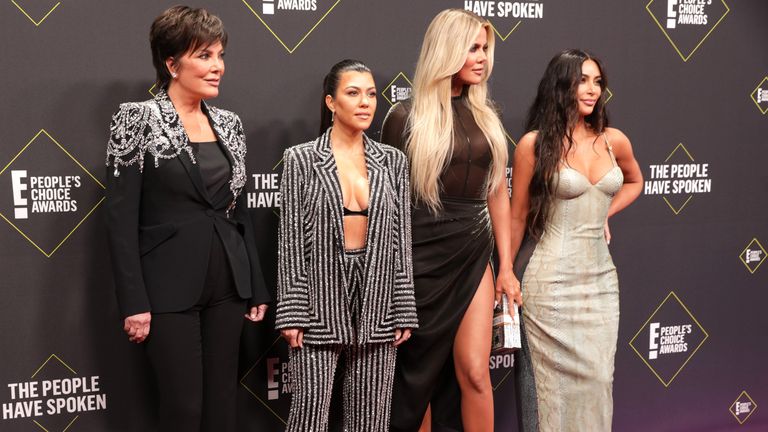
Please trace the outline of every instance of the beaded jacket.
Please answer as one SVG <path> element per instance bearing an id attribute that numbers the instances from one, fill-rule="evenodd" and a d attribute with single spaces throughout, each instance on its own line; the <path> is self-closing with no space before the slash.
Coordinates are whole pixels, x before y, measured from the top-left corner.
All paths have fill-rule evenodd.
<path id="1" fill-rule="evenodd" d="M 236 290 L 241 298 L 250 298 L 252 305 L 268 302 L 270 297 L 264 282 L 256 248 L 253 228 L 242 192 L 246 182 L 245 157 L 246 153 L 245 136 L 240 118 L 232 112 L 202 104 L 221 149 L 229 162 L 230 174 L 228 185 L 214 194 L 209 194 L 184 127 L 166 91 L 160 90 L 153 99 L 142 102 L 123 103 L 112 118 L 106 158 L 107 172 L 106 212 L 108 239 L 119 306 L 123 316 L 150 311 L 159 313 L 183 310 L 194 305 L 203 289 L 211 244 L 217 237 L 221 240 L 231 268 Z"/>

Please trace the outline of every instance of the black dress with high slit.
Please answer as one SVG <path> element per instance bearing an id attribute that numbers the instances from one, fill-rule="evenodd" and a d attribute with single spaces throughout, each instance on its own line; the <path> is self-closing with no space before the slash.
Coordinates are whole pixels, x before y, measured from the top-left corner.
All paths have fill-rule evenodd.
<path id="1" fill-rule="evenodd" d="M 492 161 L 490 146 L 484 134 L 475 121 L 465 97 L 452 98 L 454 129 L 451 158 L 440 177 L 440 197 L 443 208 L 435 214 L 422 204 L 414 203 L 412 210 L 413 264 L 415 283 L 415 294 L 419 325 L 410 340 L 399 347 L 393 393 L 391 431 L 417 431 L 427 408 L 431 404 L 433 424 L 461 430 L 460 391 L 456 379 L 452 354 L 454 341 L 459 325 L 479 285 L 492 256 L 494 243 L 487 203 L 489 177 Z M 410 107 L 407 101 L 393 106 L 384 122 L 381 141 L 405 151 L 407 119 Z"/>

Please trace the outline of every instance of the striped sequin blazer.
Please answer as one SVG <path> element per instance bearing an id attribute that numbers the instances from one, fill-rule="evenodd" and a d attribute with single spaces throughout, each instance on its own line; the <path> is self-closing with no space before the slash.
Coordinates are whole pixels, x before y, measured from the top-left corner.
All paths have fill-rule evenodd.
<path id="1" fill-rule="evenodd" d="M 304 342 L 310 344 L 361 344 L 393 341 L 395 328 L 418 328 L 414 294 L 411 242 L 410 197 L 406 155 L 392 147 L 374 141 L 364 136 L 365 155 L 370 189 L 364 280 L 361 290 L 361 314 L 358 320 L 360 328 L 354 328 L 346 301 L 346 284 L 344 256 L 343 203 L 336 165 L 330 146 L 330 129 L 314 141 L 291 147 L 284 152 L 284 169 L 281 182 L 281 215 L 279 231 L 278 299 L 275 328 L 304 328 Z"/>

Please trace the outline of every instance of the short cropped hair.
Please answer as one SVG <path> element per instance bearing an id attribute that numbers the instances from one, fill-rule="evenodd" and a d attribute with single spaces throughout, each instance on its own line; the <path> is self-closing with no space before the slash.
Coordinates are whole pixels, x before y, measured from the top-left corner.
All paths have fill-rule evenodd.
<path id="1" fill-rule="evenodd" d="M 202 8 L 192 8 L 188 6 L 178 5 L 168 9 L 156 18 L 152 24 L 150 32 L 150 42 L 152 53 L 153 64 L 156 70 L 156 86 L 167 90 L 171 77 L 165 62 L 170 57 L 176 61 L 186 53 L 219 42 L 225 47 L 227 43 L 227 34 L 221 19 Z"/>

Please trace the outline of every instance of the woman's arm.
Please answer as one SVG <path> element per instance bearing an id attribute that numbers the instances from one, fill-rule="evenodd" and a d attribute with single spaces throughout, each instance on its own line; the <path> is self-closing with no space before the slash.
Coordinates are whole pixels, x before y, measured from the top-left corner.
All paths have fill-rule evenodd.
<path id="1" fill-rule="evenodd" d="M 514 153 L 512 185 L 512 193 L 510 211 L 510 249 L 513 256 L 517 256 L 526 231 L 527 216 L 530 208 L 529 186 L 534 172 L 535 156 L 534 149 L 536 137 L 536 132 L 529 132 L 520 139 Z M 513 281 L 515 287 L 519 292 L 520 288 L 520 280 L 523 275 L 516 275 Z"/>
<path id="2" fill-rule="evenodd" d="M 499 265 L 496 286 L 496 301 L 500 303 L 502 294 L 507 294 L 508 300 L 522 305 L 521 294 L 519 284 L 515 284 L 513 269 L 514 254 L 512 248 L 512 230 L 510 200 L 507 189 L 505 178 L 502 178 L 497 188 L 488 194 L 488 207 L 499 260 Z"/>
<path id="3" fill-rule="evenodd" d="M 261 321 L 264 317 L 267 309 L 267 305 L 271 300 L 271 296 L 265 283 L 255 239 L 255 230 L 246 205 L 247 200 L 244 187 L 236 201 L 233 218 L 242 225 L 244 230 L 243 235 L 249 262 L 251 280 L 251 297 L 249 301 L 249 310 L 245 317 L 250 320 L 256 322 Z M 236 116 L 234 136 L 240 141 L 239 145 L 246 149 L 245 135 L 240 117 Z"/>
<path id="4" fill-rule="evenodd" d="M 303 331 L 309 324 L 309 291 L 307 273 L 303 247 L 304 243 L 303 208 L 301 197 L 304 188 L 298 155 L 291 149 L 287 149 L 284 154 L 283 159 L 284 167 L 280 185 L 281 201 L 281 213 L 278 234 L 278 285 L 275 328 L 282 330 L 283 335 L 292 347 L 302 347 Z"/>
<path id="5" fill-rule="evenodd" d="M 124 320 L 124 328 L 132 342 L 141 343 L 148 335 L 151 317 L 149 300 L 144 283 L 140 258 L 139 237 L 139 214 L 141 202 L 142 178 L 141 166 L 143 155 L 143 140 L 147 140 L 144 107 L 137 104 L 122 104 L 112 118 L 107 153 L 106 188 L 105 210 L 109 249 L 119 308 Z"/>
<path id="6" fill-rule="evenodd" d="M 264 318 L 268 304 L 272 299 L 265 283 L 255 240 L 255 232 L 252 221 L 247 209 L 245 193 L 241 193 L 236 202 L 235 213 L 235 219 L 243 225 L 244 229 L 243 236 L 250 266 L 251 284 L 252 297 L 249 300 L 249 312 L 244 316 L 248 319 L 254 322 L 260 321 Z"/>
<path id="7" fill-rule="evenodd" d="M 399 236 L 398 243 L 400 262 L 398 263 L 399 269 L 396 278 L 396 290 L 393 301 L 398 319 L 394 345 L 398 346 L 410 338 L 411 330 L 418 327 L 418 322 L 415 304 L 412 262 L 411 216 L 411 200 L 410 195 L 409 172 L 406 156 L 402 153 L 398 159 L 398 170 L 396 176 L 398 180 L 397 188 L 399 201 L 398 206 L 398 212 L 401 216 L 398 220 L 398 226 Z M 381 142 L 392 146 L 405 153 L 406 138 L 405 133 L 408 113 L 403 103 L 397 103 L 388 112 L 382 125 Z"/>
<path id="8" fill-rule="evenodd" d="M 643 179 L 640 167 L 634 156 L 631 143 L 627 136 L 617 129 L 609 128 L 606 131 L 607 138 L 611 146 L 618 165 L 621 169 L 624 177 L 624 184 L 613 198 L 608 210 L 608 216 L 609 218 L 622 210 L 632 203 L 641 194 L 643 187 Z"/>
<path id="9" fill-rule="evenodd" d="M 393 167 L 395 171 L 397 198 L 397 216 L 395 222 L 397 233 L 396 244 L 398 260 L 395 264 L 395 283 L 392 301 L 396 322 L 395 346 L 407 340 L 410 336 L 411 329 L 418 328 L 418 322 L 414 291 L 414 281 L 412 259 L 411 204 L 408 163 L 405 155 L 400 152 L 396 152 L 395 163 Z"/>

